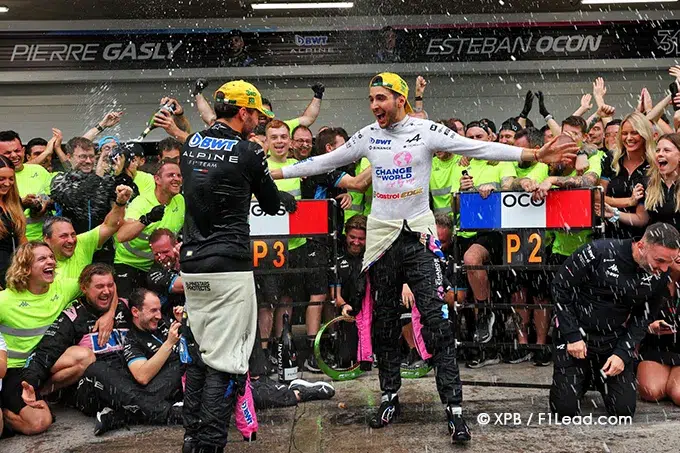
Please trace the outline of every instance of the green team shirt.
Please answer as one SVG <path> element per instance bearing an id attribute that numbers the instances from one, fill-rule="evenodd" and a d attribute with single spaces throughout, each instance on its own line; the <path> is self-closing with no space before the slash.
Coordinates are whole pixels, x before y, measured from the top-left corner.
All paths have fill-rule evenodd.
<path id="1" fill-rule="evenodd" d="M 155 183 L 154 176 L 149 173 L 138 170 L 133 181 L 138 188 L 140 194 L 144 194 L 153 193 L 155 190 Z"/>
<path id="2" fill-rule="evenodd" d="M 446 160 L 442 160 L 438 157 L 433 157 L 430 181 L 430 194 L 432 197 L 433 205 L 435 214 L 444 213 L 452 215 L 452 194 L 454 190 L 453 182 L 455 178 L 454 173 L 460 171 L 458 163 L 462 157 L 458 155 L 449 155 L 452 157 Z M 458 186 L 460 183 L 460 177 L 458 177 Z"/>
<path id="3" fill-rule="evenodd" d="M 494 183 L 500 184 L 503 178 L 517 176 L 514 167 L 513 162 L 499 162 L 492 166 L 487 160 L 471 159 L 470 164 L 466 167 L 457 164 L 452 176 L 452 192 L 460 192 L 460 182 L 463 170 L 467 170 L 469 175 L 472 176 L 475 187 L 485 184 Z M 457 234 L 462 237 L 473 237 L 478 233 L 465 231 Z"/>
<path id="4" fill-rule="evenodd" d="M 30 194 L 39 195 L 50 194 L 51 175 L 44 167 L 34 164 L 24 164 L 22 170 L 16 172 L 16 181 L 20 197 L 23 198 Z M 30 212 L 27 208 L 24 212 L 27 220 L 26 232 L 26 236 L 29 241 L 38 241 L 42 240 L 42 234 L 43 218 L 35 219 L 30 217 Z"/>
<path id="5" fill-rule="evenodd" d="M 549 176 L 549 168 L 547 164 L 541 163 L 536 163 L 527 168 L 520 167 L 520 163 L 516 162 L 512 164 L 515 168 L 515 171 L 518 179 L 527 178 L 531 179 L 537 183 L 540 183 L 544 180 Z"/>
<path id="6" fill-rule="evenodd" d="M 371 211 L 373 194 L 372 187 L 372 183 L 364 193 L 364 206 L 363 215 L 369 216 Z M 355 172 L 357 176 L 372 164 L 365 157 L 360 160 Z"/>
<path id="7" fill-rule="evenodd" d="M 592 231 L 585 230 L 574 233 L 567 233 L 560 231 L 554 231 L 554 239 L 552 247 L 552 252 L 560 255 L 569 256 L 575 252 L 580 246 L 590 241 Z M 599 178 L 601 175 L 601 170 L 602 154 L 598 152 L 589 157 L 588 160 L 590 166 L 586 173 L 595 172 Z M 576 176 L 577 174 L 575 170 L 567 176 Z"/>
<path id="8" fill-rule="evenodd" d="M 53 282 L 46 293 L 37 295 L 26 290 L 19 292 L 10 289 L 0 290 L 0 328 L 7 344 L 8 354 L 8 368 L 22 368 L 27 358 L 40 341 L 48 327 L 52 324 L 63 310 L 69 306 L 81 294 L 77 279 L 60 279 Z"/>
<path id="9" fill-rule="evenodd" d="M 291 179 L 285 179 L 275 180 L 278 189 L 294 196 L 296 200 L 301 200 L 301 183 L 300 178 L 293 178 Z M 270 157 L 267 160 L 269 169 L 279 169 L 298 163 L 296 159 L 289 158 L 284 162 L 278 162 Z M 288 250 L 293 250 L 300 247 L 306 243 L 306 238 L 290 238 L 288 241 Z"/>
<path id="10" fill-rule="evenodd" d="M 300 124 L 299 118 L 293 118 L 295 119 L 284 120 L 283 122 L 288 126 L 291 136 L 291 138 L 294 131 Z"/>
<path id="11" fill-rule="evenodd" d="M 57 274 L 56 278 L 61 279 L 78 279 L 83 269 L 88 265 L 92 263 L 93 255 L 99 247 L 99 240 L 100 228 L 99 226 L 91 230 L 77 235 L 77 243 L 73 255 L 69 258 L 58 260 L 56 268 Z"/>
<path id="12" fill-rule="evenodd" d="M 185 213 L 185 201 L 182 195 L 178 194 L 173 197 L 165 209 L 163 218 L 159 221 L 149 224 L 136 238 L 124 243 L 116 242 L 114 263 L 128 265 L 147 272 L 153 263 L 153 256 L 148 241 L 149 236 L 157 229 L 166 228 L 177 234 L 183 226 Z M 142 193 L 132 201 L 126 210 L 126 218 L 136 220 L 151 211 L 152 208 L 161 204 L 157 199 L 154 192 L 148 193 Z"/>

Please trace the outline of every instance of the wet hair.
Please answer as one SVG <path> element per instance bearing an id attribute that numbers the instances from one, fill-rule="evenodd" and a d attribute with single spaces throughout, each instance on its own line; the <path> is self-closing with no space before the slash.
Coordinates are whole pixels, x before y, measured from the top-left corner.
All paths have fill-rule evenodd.
<path id="1" fill-rule="evenodd" d="M 473 121 L 469 123 L 468 123 L 465 128 L 465 132 L 471 128 L 477 127 L 482 129 L 489 135 L 491 135 L 491 131 L 488 125 L 489 124 L 483 123 L 480 121 Z"/>
<path id="2" fill-rule="evenodd" d="M 304 130 L 308 131 L 310 135 L 312 135 L 313 138 L 313 134 L 311 131 L 308 127 L 303 125 L 300 125 L 291 131 L 291 137 L 293 137 L 298 130 Z"/>
<path id="3" fill-rule="evenodd" d="M 143 309 L 144 302 L 147 294 L 150 293 L 155 294 L 154 292 L 146 288 L 140 287 L 134 290 L 130 295 L 128 299 L 128 306 L 130 309 L 135 308 L 140 311 Z"/>
<path id="4" fill-rule="evenodd" d="M 21 139 L 18 133 L 12 130 L 8 130 L 4 131 L 0 131 L 0 142 L 10 142 L 16 140 L 17 140 L 21 143 Z"/>
<path id="5" fill-rule="evenodd" d="M 4 205 L 4 209 L 14 225 L 14 234 L 18 237 L 24 237 L 26 225 L 26 217 L 25 217 L 15 177 L 15 182 L 8 192 L 3 198 Z M 10 168 L 15 173 L 15 166 L 9 159 L 4 156 L 0 156 L 0 168 Z M 4 222 L 0 222 L 0 238 L 5 238 L 8 232 Z"/>
<path id="6" fill-rule="evenodd" d="M 173 165 L 179 167 L 179 163 L 174 160 L 170 159 L 163 159 L 154 174 L 156 176 L 161 176 L 164 168 L 165 167 L 169 165 Z"/>
<path id="7" fill-rule="evenodd" d="M 366 231 L 367 227 L 367 217 L 361 214 L 356 214 L 348 219 L 345 225 L 345 231 L 347 232 L 353 229 L 357 229 L 361 230 Z"/>
<path id="8" fill-rule="evenodd" d="M 654 136 L 651 124 L 643 114 L 639 112 L 633 112 L 625 117 L 621 122 L 621 126 L 626 123 L 630 123 L 634 130 L 641 136 L 645 143 L 644 157 L 651 167 L 655 167 L 653 163 L 655 159 L 655 149 L 656 145 L 654 140 Z M 611 167 L 618 176 L 620 169 L 619 161 L 622 156 L 627 153 L 623 144 L 622 135 L 622 126 L 617 135 L 617 139 L 618 149 L 615 150 L 612 156 L 612 162 Z"/>
<path id="9" fill-rule="evenodd" d="M 95 263 L 89 265 L 84 268 L 79 277 L 78 281 L 81 288 L 84 288 L 89 286 L 94 276 L 97 275 L 103 276 L 108 275 L 114 275 L 114 269 L 110 265 L 103 263 Z"/>
<path id="10" fill-rule="evenodd" d="M 36 146 L 47 146 L 48 142 L 44 139 L 39 137 L 38 138 L 34 138 L 32 139 L 27 143 L 25 148 L 26 152 L 25 156 L 25 160 L 28 160 L 31 149 Z"/>
<path id="11" fill-rule="evenodd" d="M 30 279 L 31 269 L 34 262 L 34 250 L 43 247 L 51 250 L 47 243 L 39 241 L 33 241 L 21 245 L 17 248 L 12 257 L 11 263 L 6 273 L 6 281 L 7 287 L 15 291 L 20 292 L 26 290 Z"/>
<path id="12" fill-rule="evenodd" d="M 587 124 L 585 120 L 580 116 L 573 115 L 564 119 L 561 124 L 562 126 L 567 125 L 574 127 L 578 127 L 583 135 L 587 133 Z"/>
<path id="13" fill-rule="evenodd" d="M 612 119 L 605 127 L 605 131 L 608 126 L 619 126 L 622 124 L 622 120 L 620 119 Z"/>
<path id="14" fill-rule="evenodd" d="M 658 167 L 654 163 L 654 159 L 645 154 L 650 165 L 647 174 L 648 180 L 645 189 L 645 197 L 644 201 L 645 209 L 651 211 L 655 211 L 663 206 L 665 200 L 665 196 L 663 186 L 664 182 Z M 680 134 L 674 133 L 661 136 L 657 143 L 659 143 L 663 140 L 670 142 L 674 147 L 680 151 Z M 675 213 L 680 212 L 680 184 L 676 183 L 674 191 L 675 201 Z"/>
<path id="15" fill-rule="evenodd" d="M 61 216 L 53 216 L 47 218 L 43 224 L 42 232 L 44 237 L 51 238 L 53 233 L 54 225 L 61 222 L 66 223 L 73 225 L 72 221 L 69 218 Z"/>
<path id="16" fill-rule="evenodd" d="M 316 138 L 314 150 L 314 155 L 322 155 L 326 153 L 326 144 L 334 144 L 337 136 L 343 137 L 347 142 L 346 132 L 337 128 L 327 128 L 320 132 L 319 132 Z"/>
<path id="17" fill-rule="evenodd" d="M 264 130 L 264 134 L 262 135 L 266 135 L 266 132 L 274 128 L 278 129 L 279 128 L 285 128 L 288 132 L 290 135 L 290 129 L 288 125 L 284 122 L 280 120 L 276 119 L 272 119 L 274 120 L 269 121 L 265 127 Z"/>
<path id="18" fill-rule="evenodd" d="M 435 215 L 435 218 L 436 226 L 449 229 L 452 230 L 453 228 L 453 222 L 452 218 L 448 214 L 440 213 Z"/>
<path id="19" fill-rule="evenodd" d="M 270 107 L 269 111 L 273 111 L 273 106 L 271 102 L 268 98 L 264 98 L 263 96 L 262 100 L 262 104 L 265 105 L 269 105 Z"/>
<path id="20" fill-rule="evenodd" d="M 532 149 L 539 148 L 544 144 L 543 131 L 537 129 L 533 127 L 528 127 L 517 132 L 515 136 L 515 142 L 521 138 L 526 137 L 528 143 L 528 147 Z"/>
<path id="21" fill-rule="evenodd" d="M 66 151 L 68 154 L 72 154 L 76 148 L 80 148 L 84 150 L 94 150 L 95 146 L 92 141 L 84 137 L 74 137 L 69 140 L 66 147 Z"/>
<path id="22" fill-rule="evenodd" d="M 643 236 L 646 243 L 653 245 L 657 245 L 671 249 L 680 249 L 680 234 L 676 228 L 672 225 L 667 223 L 657 222 L 647 227 Z"/>
<path id="23" fill-rule="evenodd" d="M 159 228 L 152 233 L 149 238 L 149 244 L 154 243 L 163 237 L 168 236 L 173 246 L 176 245 L 177 241 L 176 235 L 170 230 L 166 228 Z"/>
<path id="24" fill-rule="evenodd" d="M 183 147 L 183 143 L 173 137 L 168 137 L 158 142 L 157 146 L 159 157 L 163 152 L 176 149 L 181 151 Z"/>

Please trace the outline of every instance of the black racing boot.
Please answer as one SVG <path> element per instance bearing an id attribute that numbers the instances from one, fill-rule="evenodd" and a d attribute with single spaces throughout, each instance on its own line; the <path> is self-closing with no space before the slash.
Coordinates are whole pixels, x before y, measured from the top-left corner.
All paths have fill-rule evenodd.
<path id="1" fill-rule="evenodd" d="M 394 395 L 382 402 L 378 410 L 369 421 L 369 425 L 371 428 L 378 429 L 382 428 L 390 423 L 401 414 L 401 410 L 399 402 L 398 395 L 394 394 Z"/>
<path id="2" fill-rule="evenodd" d="M 448 422 L 448 428 L 451 438 L 452 443 L 459 442 L 466 442 L 471 440 L 471 435 L 468 427 L 461 414 L 454 412 L 451 406 L 447 406 L 446 411 Z"/>

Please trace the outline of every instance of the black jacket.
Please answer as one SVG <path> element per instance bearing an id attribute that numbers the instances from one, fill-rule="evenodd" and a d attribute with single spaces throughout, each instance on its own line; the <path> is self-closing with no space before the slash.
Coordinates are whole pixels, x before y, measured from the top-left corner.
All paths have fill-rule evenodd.
<path id="1" fill-rule="evenodd" d="M 98 344 L 98 332 L 91 332 L 94 326 L 103 313 L 99 311 L 85 301 L 79 301 L 65 310 L 47 330 L 35 350 L 27 360 L 23 373 L 23 379 L 32 385 L 35 389 L 39 389 L 50 378 L 52 368 L 62 354 L 70 347 L 76 345 L 93 351 L 97 361 L 121 360 L 126 337 L 131 324 L 127 301 L 119 298 L 116 315 L 114 319 L 114 329 L 110 335 L 108 343 L 100 348 Z"/>
<path id="2" fill-rule="evenodd" d="M 181 167 L 184 183 L 184 195 L 186 203 L 186 211 L 184 227 L 184 240 L 181 252 L 182 269 L 186 271 L 185 263 L 199 261 L 211 257 L 226 257 L 236 260 L 251 262 L 249 216 L 252 194 L 256 197 L 262 211 L 273 216 L 280 208 L 279 194 L 268 168 L 264 151 L 255 143 L 244 140 L 231 128 L 218 122 L 207 130 L 193 134 L 184 145 L 181 158 Z"/>
<path id="3" fill-rule="evenodd" d="M 655 276 L 645 271 L 634 261 L 632 253 L 633 240 L 602 239 L 582 246 L 567 259 L 552 281 L 552 293 L 560 334 L 569 344 L 583 339 L 595 353 L 612 353 L 618 356 L 627 364 L 632 360 L 634 350 L 644 337 L 650 322 L 654 320 L 661 306 L 667 299 L 669 278 L 667 273 Z"/>

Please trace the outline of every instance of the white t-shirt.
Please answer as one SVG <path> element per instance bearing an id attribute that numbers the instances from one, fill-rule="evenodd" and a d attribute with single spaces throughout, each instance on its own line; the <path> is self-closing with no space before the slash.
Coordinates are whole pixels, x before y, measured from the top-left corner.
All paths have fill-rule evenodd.
<path id="1" fill-rule="evenodd" d="M 438 151 L 458 154 L 484 160 L 507 161 L 520 161 L 522 148 L 497 143 L 477 141 L 460 136 L 441 124 L 428 120 L 407 117 L 385 129 L 380 128 L 377 122 L 365 127 L 351 137 L 347 143 L 333 151 L 324 155 L 311 157 L 291 166 L 284 167 L 282 171 L 285 178 L 291 178 L 321 174 L 359 160 L 365 156 L 372 165 L 373 198 L 371 216 L 382 220 L 415 219 L 429 211 L 429 185 L 433 154 Z"/>
<path id="2" fill-rule="evenodd" d="M 4 351 L 7 352 L 7 348 L 6 343 L 3 336 L 2 337 L 2 333 L 0 333 L 0 351 Z M 0 377 L 0 390 L 2 390 L 2 380 Z"/>

